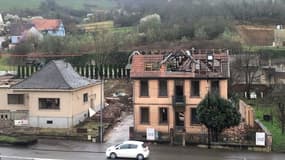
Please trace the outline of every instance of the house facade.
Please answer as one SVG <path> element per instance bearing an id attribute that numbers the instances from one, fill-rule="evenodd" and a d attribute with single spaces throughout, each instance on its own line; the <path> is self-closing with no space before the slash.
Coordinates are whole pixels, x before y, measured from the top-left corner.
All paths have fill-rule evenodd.
<path id="1" fill-rule="evenodd" d="M 159 53 L 159 54 L 144 55 L 139 53 L 132 56 L 132 59 L 130 75 L 133 81 L 133 95 L 134 117 L 134 131 L 137 133 L 141 133 L 142 137 L 147 137 L 146 133 L 149 128 L 153 129 L 161 135 L 170 135 L 173 130 L 176 133 L 184 133 L 195 134 L 205 132 L 205 127 L 201 125 L 197 118 L 196 111 L 197 106 L 207 93 L 214 92 L 226 99 L 228 98 L 229 58 L 227 51 L 217 50 L 200 51 L 194 50 L 179 50 L 181 51 Z"/>
<path id="2" fill-rule="evenodd" d="M 63 23 L 60 19 L 50 19 L 34 18 L 36 19 L 32 19 L 31 22 L 37 30 L 46 35 L 57 36 L 61 36 L 61 37 L 65 36 L 65 29 Z"/>
<path id="3" fill-rule="evenodd" d="M 100 109 L 102 94 L 101 89 L 102 85 L 101 81 L 96 81 L 81 77 L 75 72 L 70 64 L 63 61 L 51 61 L 39 71 L 35 73 L 30 77 L 13 85 L 4 85 L 0 86 L 0 120 L 25 120 L 28 126 L 46 128 L 69 128 L 85 120 L 89 115 L 90 108 L 96 112 Z"/>
<path id="4" fill-rule="evenodd" d="M 30 30 L 32 28 L 32 24 L 25 22 L 16 22 L 18 23 L 14 23 L 10 25 L 10 34 L 9 38 L 11 39 L 11 44 L 14 45 L 12 44 L 17 44 L 22 40 L 24 32 Z"/>

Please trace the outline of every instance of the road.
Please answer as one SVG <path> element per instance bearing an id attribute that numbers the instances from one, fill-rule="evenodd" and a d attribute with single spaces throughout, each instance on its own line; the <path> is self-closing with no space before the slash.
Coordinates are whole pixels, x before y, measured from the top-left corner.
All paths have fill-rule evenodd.
<path id="1" fill-rule="evenodd" d="M 59 160 L 57 159 L 72 160 L 105 160 L 105 149 L 112 144 L 115 144 L 124 140 L 128 139 L 128 126 L 132 125 L 133 121 L 131 116 L 127 116 L 122 119 L 123 120 L 114 127 L 112 132 L 105 137 L 105 143 L 102 144 L 98 143 L 85 142 L 62 140 L 54 140 L 40 139 L 38 143 L 34 145 L 27 147 L 22 147 L 0 146 L 0 155 L 8 157 L 13 157 L 11 158 L 3 158 L 0 160 L 30 160 L 38 158 L 37 160 L 44 159 Z M 285 154 L 279 153 L 271 153 L 251 152 L 238 150 L 234 151 L 228 150 L 211 149 L 207 149 L 185 146 L 187 147 L 153 144 L 149 144 L 151 153 L 149 160 L 174 160 L 178 158 L 181 160 L 250 160 L 285 160 Z"/>
<path id="2" fill-rule="evenodd" d="M 36 148 L 30 147 L 24 148 L 26 147 L 0 147 L 0 153 L 3 155 L 15 158 L 3 158 L 0 160 L 13 160 L 20 159 L 22 160 L 31 158 L 52 159 L 78 160 L 102 160 L 106 159 L 104 153 L 104 151 L 107 146 L 104 144 L 89 144 L 82 142 L 83 143 L 69 141 L 68 143 L 62 141 L 58 141 L 58 143 L 69 144 L 72 146 L 75 145 L 81 145 L 78 147 L 83 150 L 70 150 L 70 148 L 61 146 L 61 150 L 59 146 L 52 147 L 52 146 L 47 147 L 45 143 L 49 141 L 44 139 L 42 147 L 39 143 Z M 255 152 L 239 151 L 235 151 L 212 149 L 204 149 L 193 147 L 184 147 L 164 145 L 157 145 L 153 144 L 150 145 L 151 153 L 149 160 L 172 160 L 178 158 L 182 160 L 186 159 L 191 160 L 284 160 L 285 155 L 280 153 L 265 153 Z M 50 140 L 53 141 L 49 144 L 52 144 L 54 140 Z"/>

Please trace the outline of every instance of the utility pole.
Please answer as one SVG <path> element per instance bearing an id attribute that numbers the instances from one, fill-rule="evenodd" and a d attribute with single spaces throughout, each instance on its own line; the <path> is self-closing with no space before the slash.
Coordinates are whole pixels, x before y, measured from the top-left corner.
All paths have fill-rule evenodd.
<path id="1" fill-rule="evenodd" d="M 102 145 L 103 141 L 103 100 L 104 88 L 103 84 L 104 86 L 104 81 L 103 74 L 101 74 L 101 91 L 100 106 L 100 142 Z"/>
<path id="2" fill-rule="evenodd" d="M 211 54 L 207 54 L 207 65 L 206 69 L 207 69 L 206 73 L 207 79 L 207 89 L 208 87 L 207 92 L 207 94 L 208 108 L 210 103 L 210 99 L 209 95 L 210 97 L 210 91 L 209 93 L 210 88 L 209 81 L 209 74 L 208 72 L 210 71 L 209 66 L 209 62 L 212 61 L 213 61 L 213 55 Z M 211 149 L 211 131 L 208 127 L 208 149 Z"/>

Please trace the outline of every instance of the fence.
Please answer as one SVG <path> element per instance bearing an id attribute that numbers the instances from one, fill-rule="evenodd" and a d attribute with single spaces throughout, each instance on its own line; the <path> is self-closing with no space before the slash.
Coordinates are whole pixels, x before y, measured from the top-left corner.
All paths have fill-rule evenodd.
<path id="1" fill-rule="evenodd" d="M 77 73 L 79 73 L 81 76 L 93 79 L 103 79 L 101 78 L 108 79 L 116 79 L 129 78 L 130 74 L 129 70 L 125 69 L 125 67 L 121 65 L 87 65 L 85 66 L 75 66 L 73 67 Z M 17 66 L 17 77 L 20 78 L 26 78 L 30 76 L 34 73 L 40 69 L 40 67 L 39 66 L 25 65 L 23 66 Z"/>

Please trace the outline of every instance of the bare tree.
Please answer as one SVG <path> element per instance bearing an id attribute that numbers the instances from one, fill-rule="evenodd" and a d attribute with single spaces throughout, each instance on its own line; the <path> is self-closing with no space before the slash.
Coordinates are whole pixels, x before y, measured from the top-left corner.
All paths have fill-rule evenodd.
<path id="1" fill-rule="evenodd" d="M 244 90 L 246 93 L 246 97 L 249 98 L 250 98 L 250 92 L 252 91 L 253 87 L 253 83 L 258 81 L 260 77 L 260 56 L 257 54 L 253 52 L 243 52 L 245 53 L 234 56 L 233 61 L 231 67 L 231 77 L 234 84 L 244 84 L 245 86 Z"/>

